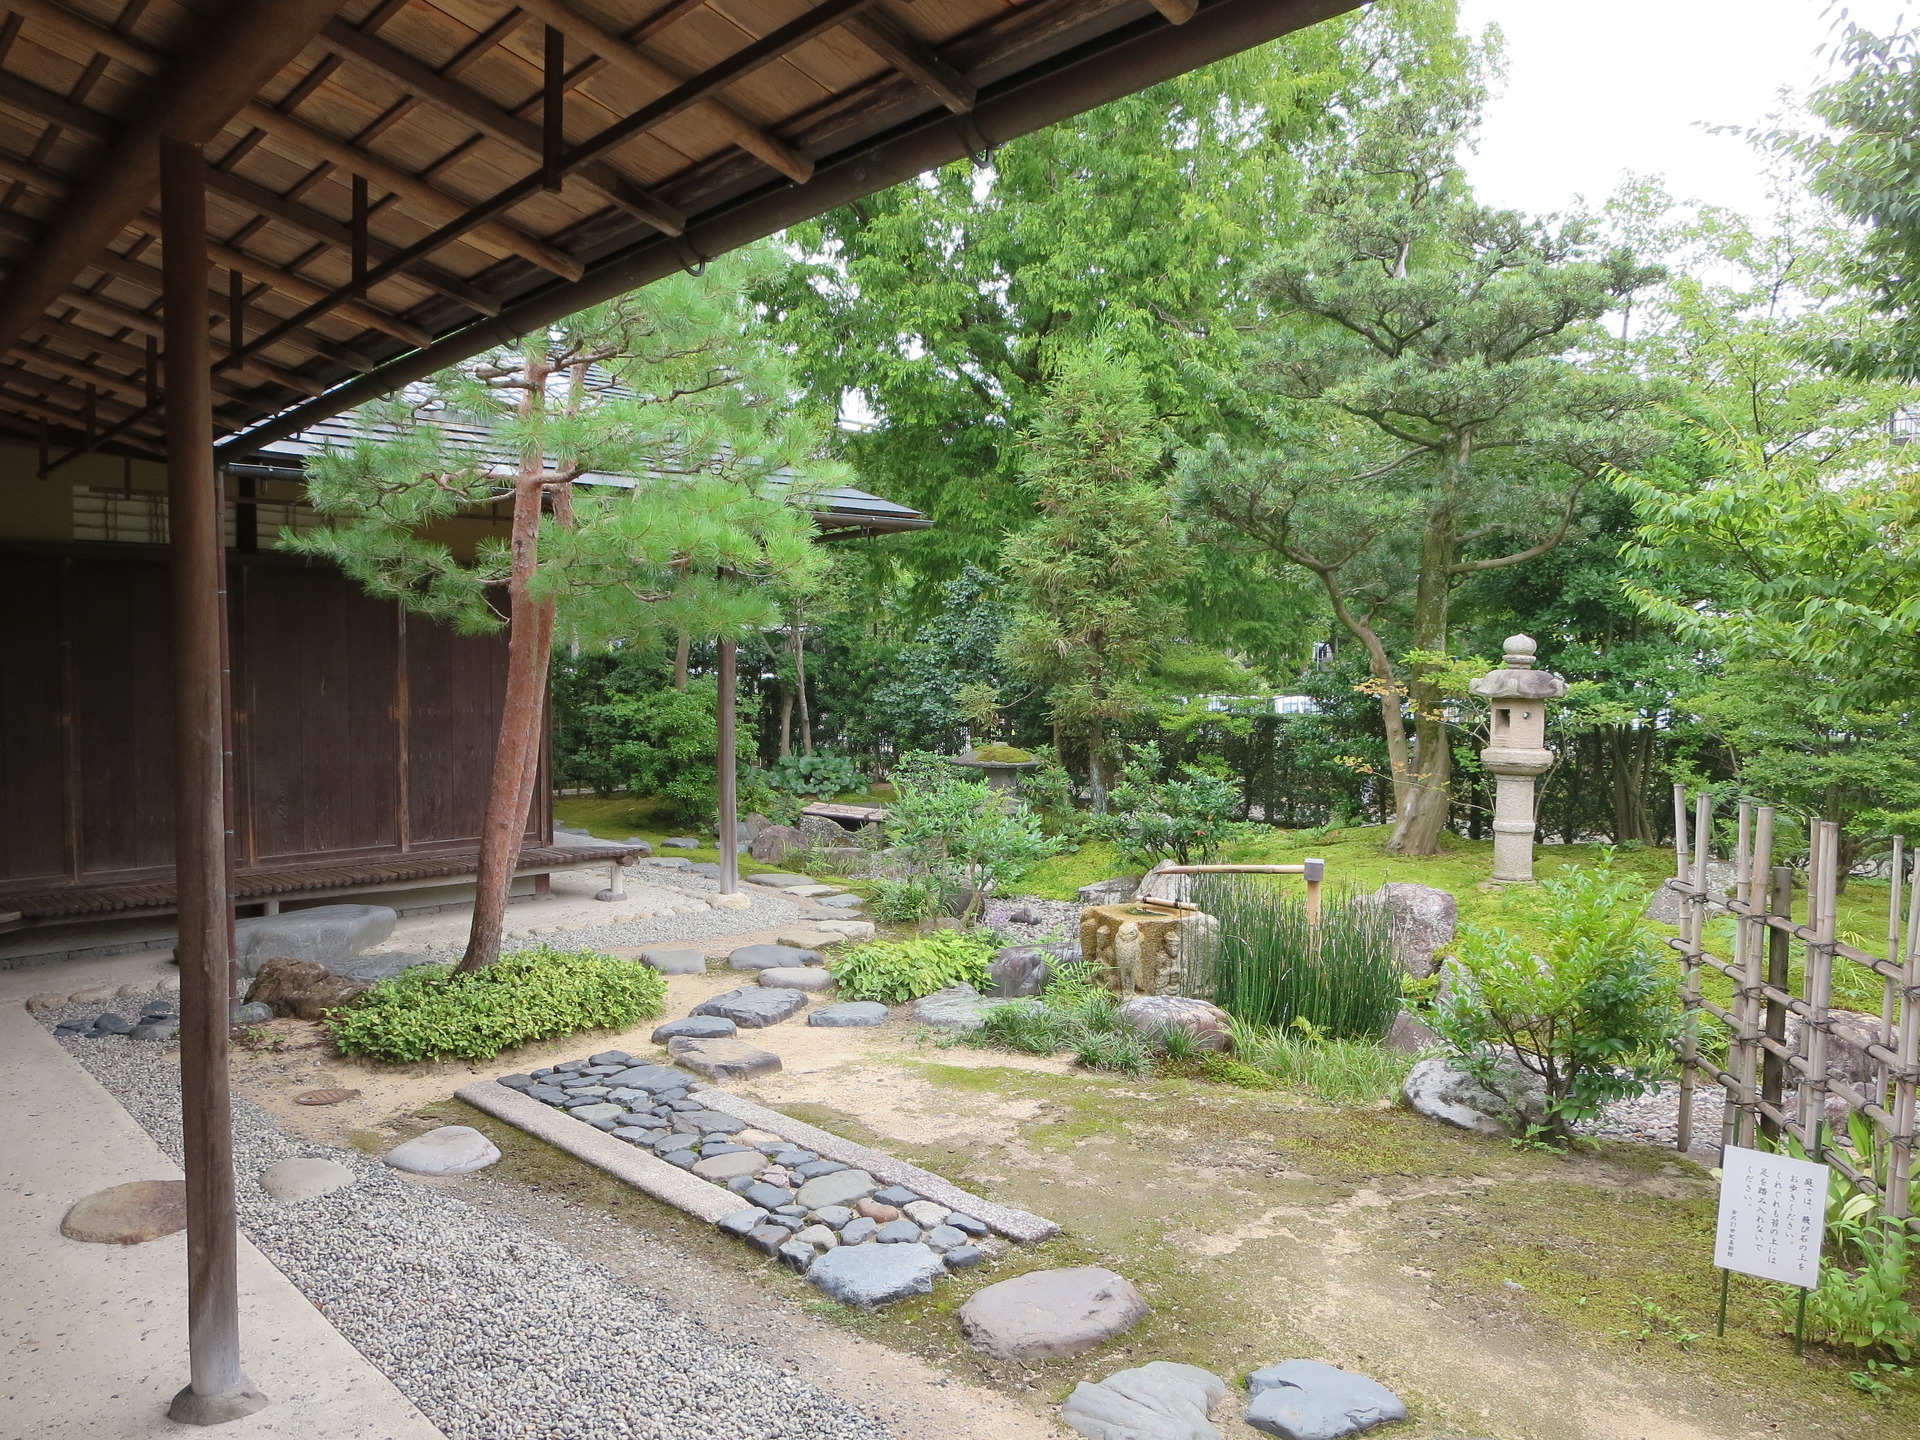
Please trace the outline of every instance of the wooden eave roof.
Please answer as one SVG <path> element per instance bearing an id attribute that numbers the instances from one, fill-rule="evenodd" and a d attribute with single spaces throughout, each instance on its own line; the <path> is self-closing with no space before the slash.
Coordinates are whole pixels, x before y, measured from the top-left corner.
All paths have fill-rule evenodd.
<path id="1" fill-rule="evenodd" d="M 163 448 L 157 138 L 162 132 L 206 146 L 215 437 L 229 460 L 574 311 L 945 163 L 1352 7 L 1360 0 L 517 0 L 0 0 L 0 428 L 48 446 L 52 464 L 92 450 L 157 457 Z M 563 94 L 558 135 L 545 122 L 547 94 Z"/>

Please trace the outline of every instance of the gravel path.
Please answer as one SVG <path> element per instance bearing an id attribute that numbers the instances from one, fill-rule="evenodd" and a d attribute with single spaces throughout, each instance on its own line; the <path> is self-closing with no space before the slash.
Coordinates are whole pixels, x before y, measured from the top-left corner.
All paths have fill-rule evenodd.
<path id="1" fill-rule="evenodd" d="M 1062 902 L 1029 897 L 1011 897 L 990 900 L 983 911 L 983 923 L 990 928 L 1025 941 L 1060 940 L 1078 943 L 1082 906 L 1077 902 Z M 1010 918 L 1014 914 L 1031 915 L 1036 919 L 1015 921 Z"/>
<path id="2" fill-rule="evenodd" d="M 1596 1119 L 1576 1126 L 1580 1133 L 1600 1137 L 1637 1141 L 1673 1149 L 1678 1139 L 1679 1083 L 1669 1082 L 1650 1095 L 1612 1102 Z M 1724 1118 L 1725 1092 L 1717 1085 L 1708 1083 L 1696 1088 L 1693 1112 L 1693 1135 L 1696 1150 L 1703 1144 L 1718 1148 Z"/>
<path id="3" fill-rule="evenodd" d="M 608 1272 L 431 1184 L 405 1181 L 374 1157 L 295 1141 L 281 1133 L 257 1105 L 235 1098 L 234 1129 L 241 1223 L 249 1239 L 451 1440 L 888 1440 L 892 1432 L 780 1367 L 776 1356 L 729 1341 L 647 1291 L 623 1285 Z M 160 1044 L 111 1038 L 60 1042 L 176 1160 L 180 1157 L 178 1069 L 162 1061 Z M 285 1205 L 270 1201 L 253 1181 L 267 1165 L 302 1154 L 333 1159 L 355 1170 L 357 1183 L 327 1196 Z M 41 1013 L 45 1025 L 99 1012 L 95 1005 Z"/>

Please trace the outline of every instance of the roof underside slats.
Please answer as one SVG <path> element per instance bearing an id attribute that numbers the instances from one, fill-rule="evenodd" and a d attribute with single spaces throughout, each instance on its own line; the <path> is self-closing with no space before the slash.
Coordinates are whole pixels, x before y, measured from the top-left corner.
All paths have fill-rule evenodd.
<path id="1" fill-rule="evenodd" d="M 161 241 L 152 152 L 158 129 L 206 142 L 216 434 L 234 456 L 562 314 L 1067 114 L 1347 8 L 1349 0 L 889 0 L 0 0 L 0 428 L 0 433 L 45 443 L 52 462 L 93 450 L 159 455 L 165 380 L 159 311 Z M 551 145 L 545 102 L 561 94 L 559 147 Z"/>

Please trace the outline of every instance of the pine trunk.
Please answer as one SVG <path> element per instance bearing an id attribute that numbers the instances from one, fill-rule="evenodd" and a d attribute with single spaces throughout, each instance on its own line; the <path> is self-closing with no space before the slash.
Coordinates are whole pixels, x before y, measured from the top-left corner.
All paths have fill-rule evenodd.
<path id="1" fill-rule="evenodd" d="M 677 639 L 673 677 L 673 688 L 677 691 L 684 691 L 687 687 L 689 675 L 690 655 L 690 637 L 683 632 Z"/>

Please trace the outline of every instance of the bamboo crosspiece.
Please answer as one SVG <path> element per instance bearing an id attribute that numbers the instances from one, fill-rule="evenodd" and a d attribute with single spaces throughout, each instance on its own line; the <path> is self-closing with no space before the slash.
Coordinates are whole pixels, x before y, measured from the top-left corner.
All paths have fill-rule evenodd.
<path id="1" fill-rule="evenodd" d="M 1679 935 L 1670 942 L 1681 956 L 1685 1022 L 1675 1046 L 1681 1069 L 1679 1148 L 1692 1145 L 1693 1102 L 1702 1076 L 1725 1090 L 1729 1104 L 1721 1142 L 1744 1147 L 1791 1138 L 1863 1190 L 1879 1196 L 1884 1213 L 1899 1219 L 1911 1215 L 1917 1090 L 1920 1086 L 1920 885 L 1905 872 L 1912 856 L 1902 836 L 1893 838 L 1887 917 L 1887 958 L 1880 958 L 1839 939 L 1840 834 L 1837 822 L 1815 820 L 1809 830 L 1805 923 L 1792 919 L 1794 871 L 1775 864 L 1775 810 L 1742 801 L 1734 846 L 1733 893 L 1716 897 L 1707 880 L 1713 810 L 1708 796 L 1688 797 L 1675 787 L 1675 888 L 1685 900 Z M 1833 1025 L 1836 967 L 1859 965 L 1881 980 L 1881 1011 L 1869 1027 Z M 1706 919 L 1711 906 L 1728 908 L 1735 920 L 1733 957 L 1724 961 L 1706 949 Z M 1874 1130 L 1874 1155 L 1852 1150 L 1847 1123 L 1828 1123 L 1830 1107 L 1864 1118 Z M 1711 1063 L 1698 1028 L 1711 1019 L 1729 1030 L 1727 1069 Z M 1733 982 L 1733 1004 L 1725 1009 L 1703 994 L 1702 979 L 1709 970 Z M 1792 982 L 1791 950 L 1797 943 L 1803 956 L 1797 985 Z M 1791 1047 L 1786 1040 L 1788 1015 L 1799 1017 L 1798 1035 Z"/>

